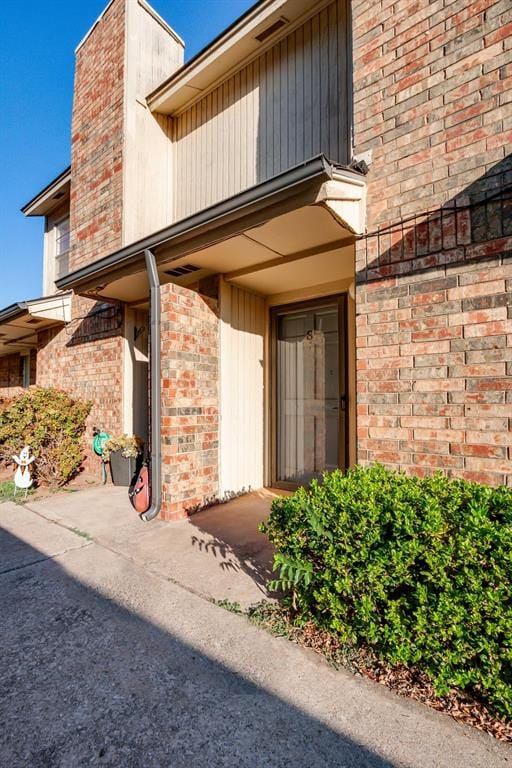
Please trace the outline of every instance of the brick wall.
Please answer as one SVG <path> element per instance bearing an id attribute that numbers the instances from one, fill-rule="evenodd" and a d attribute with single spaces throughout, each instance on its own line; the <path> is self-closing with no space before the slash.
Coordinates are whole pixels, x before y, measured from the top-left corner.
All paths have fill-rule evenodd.
<path id="1" fill-rule="evenodd" d="M 373 161 L 368 178 L 368 237 L 358 242 L 356 256 L 357 283 L 358 457 L 361 464 L 376 461 L 420 474 L 439 467 L 451 474 L 494 484 L 512 482 L 510 417 L 512 410 L 512 241 L 510 187 L 512 177 L 509 150 L 512 134 L 510 104 L 512 84 L 510 3 L 487 0 L 369 2 L 353 1 L 355 153 L 372 150 Z"/>
<path id="2" fill-rule="evenodd" d="M 0 357 L 0 399 L 13 397 L 21 391 L 23 386 L 23 379 L 21 363 L 21 356 L 17 353 Z M 30 354 L 30 384 L 35 383 L 36 377 L 36 356 L 34 350 Z"/>
<path id="3" fill-rule="evenodd" d="M 161 516 L 169 521 L 189 514 L 207 503 L 218 494 L 218 445 L 219 411 L 218 375 L 219 337 L 218 302 L 214 291 L 208 290 L 209 296 L 171 284 L 162 286 L 162 424 L 163 500 Z"/>
<path id="4" fill-rule="evenodd" d="M 122 374 L 124 317 L 122 308 L 102 305 L 79 297 L 73 297 L 73 321 L 64 328 L 56 328 L 40 332 L 38 336 L 37 367 L 37 385 L 62 389 L 83 400 L 93 401 L 93 407 L 89 417 L 86 437 L 88 460 L 93 455 L 89 445 L 92 439 L 92 427 L 96 426 L 112 434 L 122 433 L 123 417 Z"/>
<path id="5" fill-rule="evenodd" d="M 100 258 L 121 245 L 123 183 L 122 179 L 124 99 L 125 0 L 114 0 L 76 53 L 75 78 L 72 121 L 71 242 L 70 270 L 74 270 Z"/>
<path id="6" fill-rule="evenodd" d="M 97 471 L 97 461 L 90 446 L 92 438 L 92 427 L 97 426 L 112 434 L 121 434 L 123 422 L 122 373 L 124 316 L 122 308 L 101 305 L 79 297 L 73 297 L 73 321 L 66 327 L 59 326 L 39 332 L 37 350 L 32 350 L 30 358 L 30 384 L 64 390 L 72 395 L 85 401 L 90 400 L 94 404 L 87 422 L 86 443 L 86 469 Z M 22 391 L 22 373 L 20 355 L 16 354 L 0 357 L 0 399 L 12 397 Z"/>
<path id="7" fill-rule="evenodd" d="M 4 397 L 8 398 L 17 393 L 22 385 L 22 379 L 20 365 L 20 357 L 17 353 L 0 357 L 0 397 Z"/>

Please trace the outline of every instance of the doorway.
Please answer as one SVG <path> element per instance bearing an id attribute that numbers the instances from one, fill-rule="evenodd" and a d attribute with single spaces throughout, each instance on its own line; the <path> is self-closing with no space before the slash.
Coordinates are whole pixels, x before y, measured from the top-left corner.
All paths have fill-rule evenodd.
<path id="1" fill-rule="evenodd" d="M 132 432 L 139 437 L 146 443 L 148 439 L 148 376 L 149 372 L 148 345 L 149 316 L 146 310 L 133 310 L 131 332 L 132 336 L 131 349 L 132 393 Z"/>
<path id="2" fill-rule="evenodd" d="M 292 490 L 322 476 L 322 472 L 347 467 L 347 425 L 346 296 L 342 295 L 313 301 L 279 307 L 272 310 L 271 326 L 272 330 L 272 484 L 278 487 Z"/>

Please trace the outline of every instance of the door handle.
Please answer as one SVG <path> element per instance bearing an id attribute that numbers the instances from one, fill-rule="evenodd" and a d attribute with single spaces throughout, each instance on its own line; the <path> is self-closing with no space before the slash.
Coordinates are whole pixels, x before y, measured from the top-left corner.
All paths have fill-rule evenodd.
<path id="1" fill-rule="evenodd" d="M 342 394 L 341 396 L 340 394 L 340 406 L 342 411 L 345 411 L 347 406 L 347 396 L 346 394 Z"/>

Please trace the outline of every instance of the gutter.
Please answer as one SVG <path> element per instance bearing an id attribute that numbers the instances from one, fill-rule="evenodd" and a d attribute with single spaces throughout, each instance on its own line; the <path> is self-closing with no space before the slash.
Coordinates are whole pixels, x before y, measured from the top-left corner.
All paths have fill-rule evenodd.
<path id="1" fill-rule="evenodd" d="M 161 507 L 161 485 L 162 481 L 161 460 L 161 351 L 160 347 L 161 325 L 161 314 L 160 285 L 155 256 L 150 249 L 145 249 L 144 253 L 150 291 L 150 364 L 149 368 L 150 384 L 150 460 L 149 465 L 151 500 L 151 507 L 139 517 L 144 521 L 152 521 L 158 514 Z"/>
<path id="2" fill-rule="evenodd" d="M 25 302 L 18 302 L 10 305 L 0 311 L 0 324 L 7 322 L 16 318 L 26 312 L 26 306 Z"/>
<path id="3" fill-rule="evenodd" d="M 188 235 L 206 225 L 210 225 L 230 215 L 244 214 L 246 209 L 281 193 L 285 193 L 294 188 L 317 179 L 322 180 L 331 180 L 338 169 L 350 171 L 356 178 L 360 176 L 351 169 L 330 162 L 321 154 L 261 183 L 187 217 L 153 234 L 66 275 L 55 282 L 59 289 L 79 288 L 80 283 L 104 276 L 110 271 L 122 266 L 129 265 L 142 257 L 147 249 L 153 250 L 182 236 Z"/>

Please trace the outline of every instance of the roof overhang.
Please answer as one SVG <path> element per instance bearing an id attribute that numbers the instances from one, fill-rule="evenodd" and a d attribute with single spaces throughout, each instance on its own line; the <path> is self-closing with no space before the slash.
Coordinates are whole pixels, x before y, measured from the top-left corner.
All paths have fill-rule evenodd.
<path id="1" fill-rule="evenodd" d="M 22 213 L 26 216 L 47 216 L 65 200 L 70 195 L 71 168 L 69 167 L 52 181 L 39 193 L 21 208 Z"/>
<path id="2" fill-rule="evenodd" d="M 0 356 L 27 351 L 37 346 L 37 335 L 39 331 L 57 325 L 65 324 L 71 320 L 71 293 L 67 292 L 53 296 L 16 303 L 9 306 L 0 311 Z"/>
<path id="3" fill-rule="evenodd" d="M 333 246 L 343 240 L 354 240 L 356 235 L 363 232 L 364 226 L 366 184 L 362 175 L 347 168 L 331 163 L 321 155 L 176 223 L 171 226 L 69 274 L 57 281 L 59 289 L 72 289 L 85 295 L 128 301 L 135 300 L 134 291 L 143 296 L 147 286 L 143 279 L 136 288 L 126 288 L 134 274 L 145 272 L 144 251 L 149 248 L 155 254 L 161 275 L 165 279 L 174 264 L 193 254 L 197 254 L 239 236 L 245 236 L 244 257 L 251 253 L 254 264 L 302 253 L 309 250 Z M 222 273 L 248 268 L 252 264 L 234 251 L 229 262 L 211 260 L 208 271 Z M 288 231 L 285 244 L 279 232 Z M 312 209 L 324 213 L 321 221 Z M 306 215 L 309 232 L 304 226 Z"/>
<path id="4" fill-rule="evenodd" d="M 147 102 L 151 111 L 172 115 L 177 114 L 251 59 L 259 55 L 324 5 L 330 0 L 323 0 L 262 0 L 253 6 L 220 35 L 151 93 L 147 97 Z"/>

